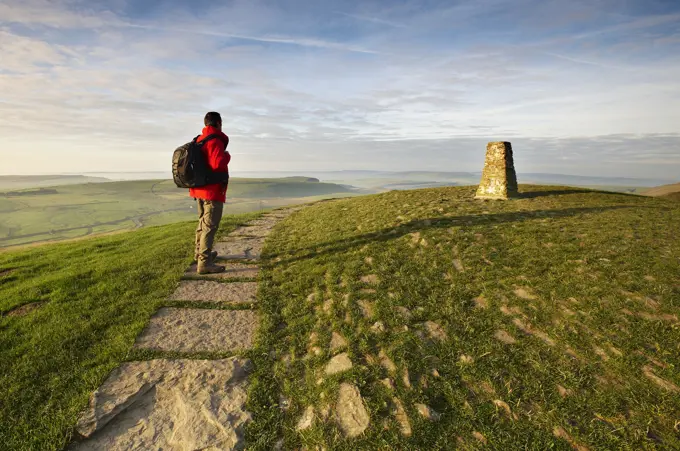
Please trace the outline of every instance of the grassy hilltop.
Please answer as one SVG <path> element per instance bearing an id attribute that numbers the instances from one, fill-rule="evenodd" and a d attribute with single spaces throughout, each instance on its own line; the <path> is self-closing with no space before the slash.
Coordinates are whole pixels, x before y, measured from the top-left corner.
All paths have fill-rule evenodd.
<path id="1" fill-rule="evenodd" d="M 680 204 L 662 199 L 567 188 L 521 186 L 524 198 L 505 202 L 474 201 L 472 186 L 405 191 L 322 202 L 299 211 L 278 226 L 267 241 L 259 291 L 261 322 L 257 347 L 247 355 L 255 362 L 248 401 L 255 420 L 248 428 L 248 442 L 255 449 L 269 450 L 283 436 L 288 449 L 323 446 L 329 449 L 479 449 L 485 442 L 490 449 L 680 449 L 680 250 Z M 61 449 L 67 444 L 78 414 L 87 404 L 88 396 L 121 361 L 159 356 L 132 350 L 133 340 L 172 291 L 190 259 L 193 222 L 141 229 L 134 232 L 0 253 L 0 442 L 8 449 Z M 342 382 L 356 383 L 370 413 L 370 427 L 357 439 L 344 439 L 332 418 L 323 419 Z M 330 358 L 344 351 L 352 362 L 352 370 L 329 376 L 323 372 Z M 295 431 L 299 418 L 310 405 L 315 408 L 316 421 L 309 430 Z M 406 437 L 394 413 L 397 399 L 412 433 Z M 225 217 L 222 233 L 227 233 L 247 217 Z M 420 416 L 424 405 L 431 409 L 432 422 Z M 331 338 L 340 349 L 331 352 Z"/>
<path id="2" fill-rule="evenodd" d="M 249 437 L 258 449 L 267 449 L 282 434 L 287 447 L 350 449 L 476 449 L 486 443 L 493 449 L 680 449 L 680 280 L 680 207 L 673 202 L 636 196 L 573 189 L 523 186 L 524 198 L 505 202 L 475 202 L 472 187 L 396 192 L 319 204 L 295 213 L 271 239 L 265 250 L 276 264 L 266 271 L 261 287 L 268 330 L 262 330 L 261 355 L 275 348 L 275 358 L 260 358 L 251 400 L 256 420 Z M 360 439 L 343 440 L 331 418 L 299 433 L 295 428 L 305 409 L 313 405 L 318 419 L 332 405 L 341 382 L 357 383 L 370 413 L 371 425 Z M 345 337 L 352 370 L 328 377 L 323 370 L 336 352 L 330 352 L 332 332 Z M 405 438 L 394 414 L 398 399 L 413 435 Z M 419 403 L 432 409 L 438 421 L 426 421 L 418 411 Z M 284 412 L 272 407 L 282 402 L 289 406 Z"/>

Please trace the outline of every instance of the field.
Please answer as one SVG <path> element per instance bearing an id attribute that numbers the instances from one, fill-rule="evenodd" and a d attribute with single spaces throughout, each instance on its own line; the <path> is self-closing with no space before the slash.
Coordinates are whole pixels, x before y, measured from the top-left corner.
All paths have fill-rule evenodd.
<path id="1" fill-rule="evenodd" d="M 645 197 L 563 188 L 523 186 L 524 198 L 507 202 L 482 202 L 471 200 L 475 188 L 444 188 L 390 193 L 324 203 L 297 212 L 265 248 L 273 263 L 261 284 L 264 316 L 269 329 L 261 332 L 260 353 L 251 401 L 256 420 L 249 432 L 255 449 L 269 449 L 282 436 L 287 449 L 453 449 L 477 449 L 486 444 L 493 449 L 680 449 L 680 272 L 680 208 L 673 202 Z M 332 416 L 341 383 L 357 385 L 370 417 L 370 425 L 359 438 L 346 439 Z M 330 363 L 342 351 L 350 369 L 328 376 Z M 312 426 L 299 431 L 300 420 L 310 407 L 315 412 Z"/>
<path id="2" fill-rule="evenodd" d="M 43 187 L 48 187 L 66 185 L 92 183 L 98 183 L 111 181 L 103 177 L 96 177 L 81 175 L 0 175 L 0 191 L 7 191 Z"/>
<path id="3" fill-rule="evenodd" d="M 170 180 L 144 180 L 60 186 L 9 192 L 0 195 L 0 247 L 77 238 L 193 219 L 195 214 L 194 203 L 188 196 L 188 191 L 176 188 Z M 299 203 L 326 197 L 340 197 L 355 194 L 348 188 L 334 184 L 311 182 L 302 177 L 281 179 L 232 179 L 229 186 L 228 199 L 225 211 L 234 214 L 257 211 L 283 205 Z"/>
<path id="4" fill-rule="evenodd" d="M 680 448 L 680 239 L 680 204 L 664 199 L 568 188 L 521 185 L 522 198 L 505 202 L 473 200 L 474 187 L 451 187 L 406 191 L 319 202 L 295 213 L 277 227 L 265 243 L 257 306 L 261 318 L 256 347 L 246 354 L 254 362 L 248 405 L 254 419 L 246 433 L 251 449 L 270 450 L 283 438 L 285 449 L 482 449 L 673 449 Z M 71 438 L 77 415 L 87 404 L 88 396 L 121 361 L 159 357 L 131 349 L 135 338 L 170 294 L 191 259 L 192 221 L 96 238 L 0 252 L 0 441 L 5 449 L 63 449 Z M 368 416 L 367 429 L 350 439 L 336 421 L 338 390 L 346 385 L 356 386 Z M 222 235 L 253 215 L 225 217 Z M 300 418 L 312 408 L 312 422 L 300 428 Z M 333 375 L 327 369 L 339 361 L 344 367 Z"/>
<path id="5" fill-rule="evenodd" d="M 659 197 L 665 197 L 674 200 L 680 200 L 680 183 L 676 183 L 657 187 L 644 191 L 643 194 L 648 196 Z"/>

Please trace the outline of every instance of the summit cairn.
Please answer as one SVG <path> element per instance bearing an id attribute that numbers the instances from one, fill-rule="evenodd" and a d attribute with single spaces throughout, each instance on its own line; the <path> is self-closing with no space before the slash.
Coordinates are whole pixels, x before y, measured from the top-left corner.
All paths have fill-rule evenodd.
<path id="1" fill-rule="evenodd" d="M 514 167 L 512 148 L 510 142 L 489 142 L 487 146 L 486 158 L 481 180 L 475 198 L 480 199 L 506 199 L 518 196 L 518 190 L 516 173 Z"/>

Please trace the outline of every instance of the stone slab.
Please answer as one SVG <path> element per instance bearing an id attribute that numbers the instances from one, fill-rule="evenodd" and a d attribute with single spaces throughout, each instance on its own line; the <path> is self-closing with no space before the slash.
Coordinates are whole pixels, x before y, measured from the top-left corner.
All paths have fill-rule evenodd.
<path id="1" fill-rule="evenodd" d="M 302 208 L 291 208 L 287 209 L 277 210 L 264 215 L 257 219 L 248 223 L 248 225 L 239 227 L 229 234 L 230 237 L 257 237 L 262 238 L 268 236 L 272 230 L 278 223 L 286 218 L 291 214 Z"/>
<path id="2" fill-rule="evenodd" d="M 231 311 L 227 310 L 162 308 L 151 318 L 150 323 L 137 339 L 135 343 L 136 348 L 164 351 L 189 352 L 225 352 L 239 350 L 250 349 L 253 345 L 255 333 L 259 323 L 257 315 L 254 311 L 246 310 Z"/>
<path id="3" fill-rule="evenodd" d="M 268 236 L 272 232 L 272 227 L 254 226 L 243 226 L 236 229 L 227 236 L 232 237 L 250 237 L 263 238 Z"/>
<path id="4" fill-rule="evenodd" d="M 256 302 L 257 282 L 239 282 L 225 283 L 202 280 L 183 280 L 169 299 L 179 301 L 213 302 L 216 303 L 249 303 Z"/>
<path id="5" fill-rule="evenodd" d="M 248 360 L 236 358 L 219 360 L 157 360 L 124 363 L 110 374 L 99 389 L 91 396 L 89 406 L 77 422 L 77 432 L 86 438 L 73 443 L 68 449 L 74 451 L 85 451 L 217 449 L 242 449 L 244 445 L 244 427 L 251 419 L 251 414 L 245 410 L 247 395 L 247 371 L 251 365 Z"/>
<path id="6" fill-rule="evenodd" d="M 242 278 L 257 278 L 259 271 L 259 267 L 252 265 L 233 263 L 218 263 L 225 267 L 225 272 L 214 274 L 205 274 L 201 275 L 197 274 L 197 266 L 194 262 L 184 274 L 185 277 L 196 277 L 223 280 Z"/>
<path id="7" fill-rule="evenodd" d="M 249 239 L 244 238 L 240 239 L 219 242 L 214 245 L 214 250 L 218 252 L 218 260 L 254 260 L 259 259 L 261 254 L 264 240 L 260 238 L 255 238 Z"/>
<path id="8" fill-rule="evenodd" d="M 262 217 L 260 218 L 252 221 L 248 223 L 249 226 L 262 227 L 267 227 L 271 228 L 275 226 L 278 222 L 284 218 L 278 217 L 280 218 L 274 217 Z"/>

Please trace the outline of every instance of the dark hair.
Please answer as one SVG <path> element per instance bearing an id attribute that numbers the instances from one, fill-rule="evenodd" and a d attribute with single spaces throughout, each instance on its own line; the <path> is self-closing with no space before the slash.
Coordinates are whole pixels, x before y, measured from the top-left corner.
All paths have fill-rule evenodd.
<path id="1" fill-rule="evenodd" d="M 204 121 L 204 125 L 207 126 L 211 126 L 215 127 L 219 126 L 222 122 L 221 115 L 217 112 L 208 112 L 205 116 Z"/>

